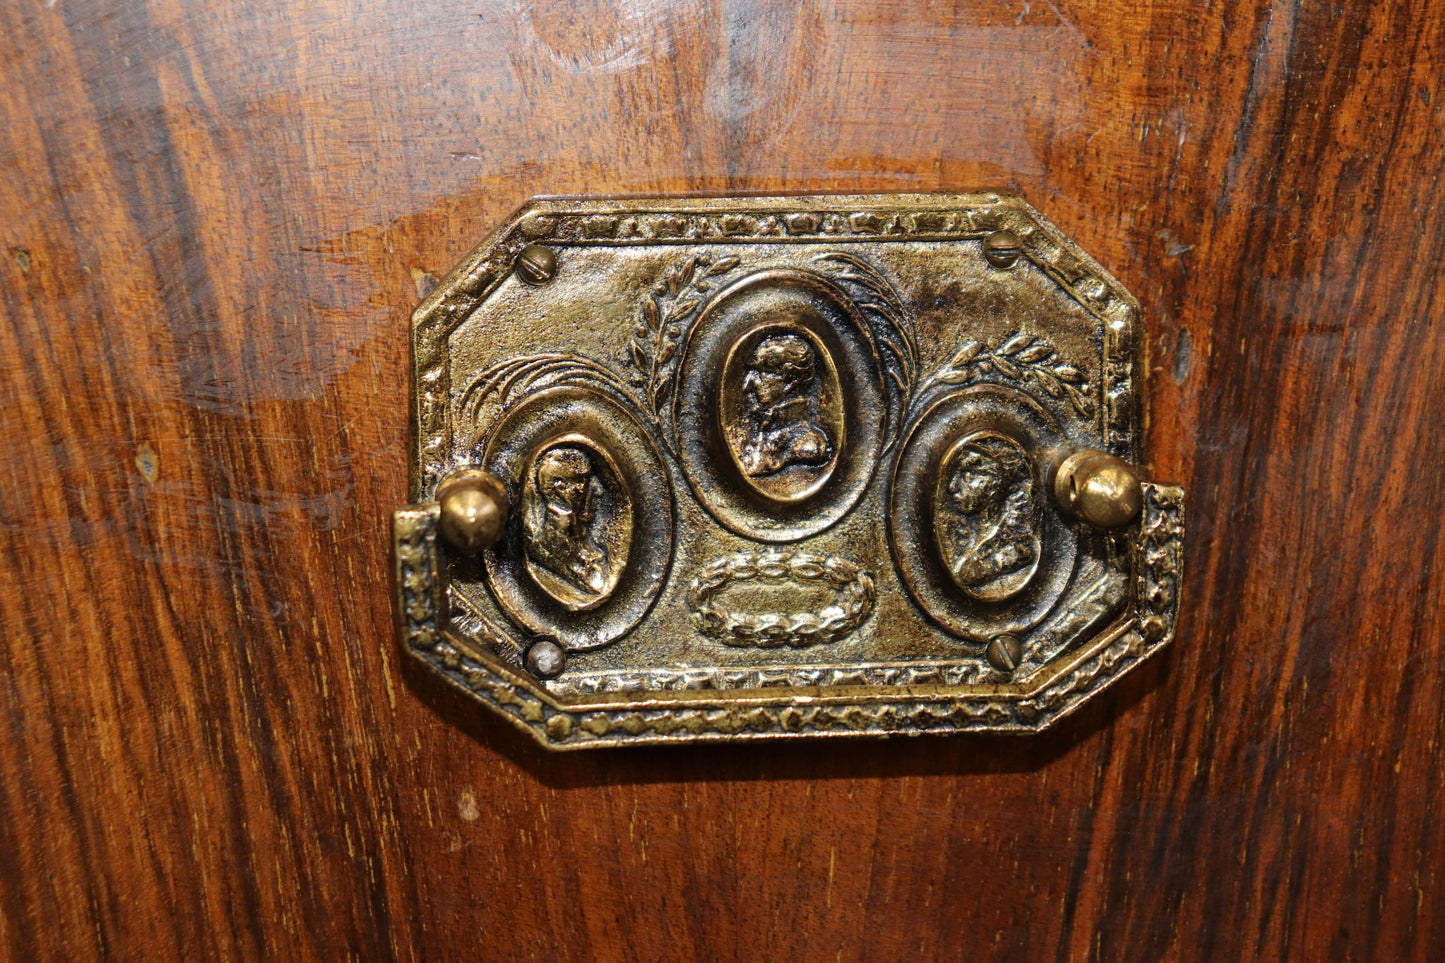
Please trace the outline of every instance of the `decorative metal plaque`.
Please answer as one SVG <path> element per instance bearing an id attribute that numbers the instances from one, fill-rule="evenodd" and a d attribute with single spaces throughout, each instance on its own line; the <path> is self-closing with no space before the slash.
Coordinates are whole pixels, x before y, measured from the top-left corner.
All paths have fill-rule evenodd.
<path id="1" fill-rule="evenodd" d="M 415 503 L 394 515 L 395 594 L 403 645 L 427 666 L 551 747 L 969 731 L 1022 732 L 1046 727 L 1170 641 L 1176 624 L 1183 535 L 1183 490 L 1139 479 L 1142 363 L 1139 306 L 1120 284 L 1017 196 L 984 194 L 630 199 L 550 198 L 531 201 L 437 286 L 414 315 Z"/>

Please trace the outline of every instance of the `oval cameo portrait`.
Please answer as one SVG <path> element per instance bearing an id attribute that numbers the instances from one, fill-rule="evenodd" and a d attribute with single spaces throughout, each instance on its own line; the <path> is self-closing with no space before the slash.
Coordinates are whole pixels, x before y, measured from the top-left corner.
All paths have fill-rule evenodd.
<path id="1" fill-rule="evenodd" d="M 818 491 L 832 475 L 845 437 L 844 414 L 837 370 L 831 354 L 806 327 L 784 316 L 754 328 L 733 344 L 724 364 L 718 410 L 719 428 L 735 467 L 750 486 L 766 498 L 783 502 L 802 501 Z"/>
<path id="2" fill-rule="evenodd" d="M 527 466 L 521 502 L 523 547 L 527 576 L 548 595 L 571 611 L 586 611 L 603 604 L 613 593 L 628 559 L 633 527 L 632 499 L 616 466 L 604 450 L 580 435 L 566 435 L 543 444 Z"/>
<path id="3" fill-rule="evenodd" d="M 880 460 L 891 414 L 882 367 L 868 322 L 848 295 L 822 275 L 793 269 L 770 269 L 746 276 L 718 293 L 702 308 L 680 351 L 672 409 L 679 464 L 698 501 L 722 526 L 749 539 L 776 543 L 796 540 L 820 533 L 848 513 L 863 495 Z"/>
<path id="4" fill-rule="evenodd" d="M 933 499 L 934 530 L 938 551 L 953 582 L 969 597 L 982 602 L 1000 602 L 1022 592 L 1039 568 L 1042 543 L 1042 513 L 1032 460 L 1017 441 L 994 432 L 981 432 L 959 439 L 942 461 Z"/>
<path id="5" fill-rule="evenodd" d="M 651 608 L 666 583 L 672 560 L 675 508 L 668 473 L 649 431 L 625 403 L 588 385 L 552 385 L 527 397 L 505 414 L 488 439 L 482 462 L 505 486 L 514 499 L 503 538 L 483 554 L 487 585 L 497 606 L 508 619 L 532 634 L 548 636 L 569 652 L 593 649 L 610 644 L 633 629 Z"/>

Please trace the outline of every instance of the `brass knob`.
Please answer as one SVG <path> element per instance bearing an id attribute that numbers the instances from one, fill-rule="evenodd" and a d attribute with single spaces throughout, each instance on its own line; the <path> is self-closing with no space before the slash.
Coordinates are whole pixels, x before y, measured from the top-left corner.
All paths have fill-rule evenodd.
<path id="1" fill-rule="evenodd" d="M 436 496 L 440 511 L 439 531 L 450 546 L 465 554 L 474 554 L 496 543 L 503 533 L 508 509 L 508 496 L 505 488 L 495 476 L 486 471 L 467 469 L 452 473 L 438 485 Z"/>
<path id="2" fill-rule="evenodd" d="M 1056 502 L 1065 512 L 1097 528 L 1112 529 L 1127 525 L 1137 517 L 1142 507 L 1143 495 L 1141 480 L 1136 470 L 1126 461 L 1098 450 L 1085 449 L 1068 456 L 1056 470 L 1052 487 Z"/>

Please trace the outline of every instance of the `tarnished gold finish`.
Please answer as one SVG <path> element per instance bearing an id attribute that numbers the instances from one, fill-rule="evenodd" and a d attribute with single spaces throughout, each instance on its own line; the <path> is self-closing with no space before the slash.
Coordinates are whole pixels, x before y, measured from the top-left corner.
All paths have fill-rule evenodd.
<path id="1" fill-rule="evenodd" d="M 1070 455 L 1057 468 L 1054 480 L 1054 491 L 1057 502 L 1066 512 L 1098 528 L 1113 529 L 1129 524 L 1139 515 L 1143 501 L 1143 491 L 1140 477 L 1133 467 L 1121 458 L 1096 450 L 1084 450 Z"/>
<path id="2" fill-rule="evenodd" d="M 801 502 L 816 493 L 831 476 L 846 436 L 842 392 L 831 354 L 802 326 L 785 316 L 775 322 L 759 326 L 731 346 L 721 373 L 721 388 L 718 403 L 721 431 L 734 467 L 758 495 L 773 502 Z"/>
<path id="3" fill-rule="evenodd" d="M 474 554 L 493 545 L 501 535 L 507 516 L 509 499 L 506 490 L 494 475 L 482 470 L 462 469 L 448 476 L 437 487 L 436 498 L 440 507 L 440 533 L 454 549 L 464 554 Z"/>
<path id="4" fill-rule="evenodd" d="M 1183 491 L 1140 481 L 1140 326 L 1137 303 L 1112 278 L 1017 197 L 986 195 L 534 200 L 442 282 L 415 313 L 415 505 L 397 512 L 393 525 L 399 625 L 408 651 L 549 746 L 568 748 L 636 743 L 1043 728 L 1170 640 L 1175 626 L 1183 528 Z"/>

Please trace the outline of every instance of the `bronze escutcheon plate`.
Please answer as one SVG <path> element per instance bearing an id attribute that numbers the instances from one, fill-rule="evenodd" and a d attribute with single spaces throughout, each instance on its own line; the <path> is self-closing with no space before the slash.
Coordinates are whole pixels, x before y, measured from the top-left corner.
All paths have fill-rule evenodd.
<path id="1" fill-rule="evenodd" d="M 1040 730 L 1171 641 L 1176 623 L 1183 538 L 1183 490 L 1139 479 L 1143 366 L 1139 306 L 1123 287 L 1019 197 L 983 194 L 625 199 L 543 198 L 530 202 L 441 282 L 414 314 L 414 504 L 394 514 L 396 608 L 404 647 L 437 673 L 554 748 L 797 737 Z"/>

